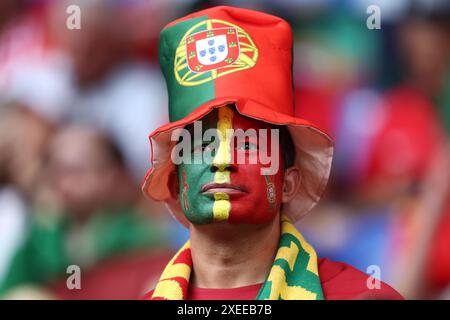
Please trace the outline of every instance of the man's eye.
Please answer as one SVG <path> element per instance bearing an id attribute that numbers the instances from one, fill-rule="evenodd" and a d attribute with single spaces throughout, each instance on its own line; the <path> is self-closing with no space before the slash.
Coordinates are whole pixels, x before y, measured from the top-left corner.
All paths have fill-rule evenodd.
<path id="1" fill-rule="evenodd" d="M 258 150 L 258 148 L 256 144 L 248 142 L 244 142 L 246 143 L 239 144 L 237 147 L 238 151 L 239 150 L 251 151 Z"/>
<path id="2" fill-rule="evenodd" d="M 193 148 L 193 152 L 195 153 L 199 152 L 203 152 L 204 150 L 212 148 L 210 147 L 210 143 L 206 142 L 203 143 L 198 145 Z"/>

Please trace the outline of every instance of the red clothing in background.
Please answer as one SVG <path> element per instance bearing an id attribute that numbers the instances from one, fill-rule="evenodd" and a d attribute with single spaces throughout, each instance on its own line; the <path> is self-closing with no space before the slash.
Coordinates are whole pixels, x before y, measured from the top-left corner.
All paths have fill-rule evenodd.
<path id="1" fill-rule="evenodd" d="M 427 267 L 426 282 L 431 288 L 430 289 L 432 294 L 439 294 L 439 292 L 450 286 L 450 248 L 449 250 L 450 242 L 450 203 L 449 203 L 445 213 L 443 215 L 437 227 L 430 249 Z"/>
<path id="2" fill-rule="evenodd" d="M 393 300 L 404 299 L 401 295 L 388 285 L 382 282 L 380 289 L 376 289 L 370 290 L 367 286 L 368 275 L 344 263 L 335 262 L 327 259 L 319 259 L 318 264 L 319 274 L 324 295 L 326 299 L 331 300 L 371 299 L 386 299 Z M 188 296 L 188 300 L 254 300 L 260 289 L 263 284 L 257 284 L 238 288 L 224 289 L 211 289 L 191 287 Z M 149 299 L 154 291 L 150 291 L 142 299 Z"/>
<path id="3" fill-rule="evenodd" d="M 319 259 L 319 274 L 324 295 L 327 300 L 342 300 L 365 299 L 377 299 L 398 300 L 402 300 L 403 298 L 397 291 L 385 283 L 381 283 L 380 289 L 369 289 L 367 285 L 368 275 L 349 265 L 344 263 L 336 262 L 326 259 Z"/>

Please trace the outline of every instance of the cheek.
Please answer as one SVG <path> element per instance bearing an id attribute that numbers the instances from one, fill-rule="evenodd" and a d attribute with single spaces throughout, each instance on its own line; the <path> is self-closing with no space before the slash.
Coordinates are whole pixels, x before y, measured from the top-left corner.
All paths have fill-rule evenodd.
<path id="1" fill-rule="evenodd" d="M 180 165 L 178 168 L 178 178 L 180 202 L 181 207 L 185 215 L 189 221 L 195 224 L 202 224 L 211 222 L 213 217 L 212 214 L 212 200 L 202 195 L 201 190 L 202 185 L 213 180 L 213 176 L 210 172 L 209 167 L 202 165 Z"/>
<path id="2" fill-rule="evenodd" d="M 187 180 L 187 176 L 186 169 L 182 167 L 179 172 L 178 180 L 180 199 L 181 199 L 181 203 L 183 210 L 185 213 L 190 210 L 189 191 L 189 185 Z"/>
<path id="3" fill-rule="evenodd" d="M 280 207 L 283 183 L 283 174 L 281 169 L 274 175 L 267 176 L 261 174 L 262 165 L 245 165 L 238 169 L 238 172 L 232 174 L 231 182 L 244 185 L 250 193 L 246 196 L 232 201 L 229 221 L 232 223 L 245 223 L 258 224 L 268 222 L 274 218 L 279 211 Z"/>

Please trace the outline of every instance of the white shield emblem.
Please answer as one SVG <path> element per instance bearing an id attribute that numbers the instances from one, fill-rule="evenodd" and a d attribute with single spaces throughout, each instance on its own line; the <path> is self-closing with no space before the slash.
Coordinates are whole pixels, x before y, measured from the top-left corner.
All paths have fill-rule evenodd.
<path id="1" fill-rule="evenodd" d="M 220 35 L 196 41 L 196 48 L 198 60 L 201 64 L 206 65 L 210 65 L 214 64 L 219 63 L 226 59 L 228 55 L 227 36 L 225 35 Z"/>

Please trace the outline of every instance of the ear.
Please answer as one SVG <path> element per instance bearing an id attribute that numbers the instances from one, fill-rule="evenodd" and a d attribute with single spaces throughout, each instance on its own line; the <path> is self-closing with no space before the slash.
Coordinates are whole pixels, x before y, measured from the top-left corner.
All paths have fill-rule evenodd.
<path id="1" fill-rule="evenodd" d="M 296 195 L 300 187 L 301 183 L 301 173 L 299 168 L 295 166 L 293 166 L 285 170 L 284 177 L 282 193 L 282 203 L 286 203 L 292 200 Z"/>

